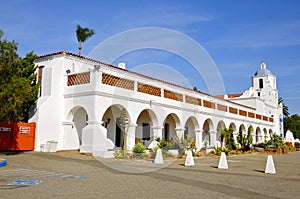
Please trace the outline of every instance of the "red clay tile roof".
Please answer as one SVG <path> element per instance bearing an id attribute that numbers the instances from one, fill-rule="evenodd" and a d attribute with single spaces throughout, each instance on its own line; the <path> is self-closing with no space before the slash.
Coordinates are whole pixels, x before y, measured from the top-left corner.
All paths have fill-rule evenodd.
<path id="1" fill-rule="evenodd" d="M 178 85 L 162 80 L 158 79 L 145 75 L 139 73 L 124 69 L 118 67 L 113 65 L 109 64 L 96 60 L 79 55 L 63 50 L 62 51 L 56 52 L 49 54 L 38 56 L 37 60 L 40 59 L 57 55 L 63 54 L 79 58 L 90 61 L 94 62 L 108 66 L 112 67 L 117 68 L 120 70 L 121 70 L 134 74 L 157 81 L 167 84 L 177 87 L 187 90 L 196 92 L 207 96 L 215 98 L 241 106 L 251 109 L 256 110 L 255 108 L 243 105 L 229 100 L 225 100 L 223 96 L 223 98 L 221 98 L 217 96 L 213 96 L 209 94 L 199 91 L 195 91 L 195 90 Z M 233 95 L 235 95 L 234 93 Z"/>

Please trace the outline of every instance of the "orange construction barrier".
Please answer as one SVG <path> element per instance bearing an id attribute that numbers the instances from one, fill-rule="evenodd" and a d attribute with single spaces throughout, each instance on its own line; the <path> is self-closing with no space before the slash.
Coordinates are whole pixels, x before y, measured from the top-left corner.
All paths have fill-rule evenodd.
<path id="1" fill-rule="evenodd" d="M 35 135 L 36 123 L 32 122 L 33 123 L 21 123 L 23 122 L 16 123 L 0 122 L 0 150 L 2 151 L 6 151 L 27 150 L 34 150 Z"/>

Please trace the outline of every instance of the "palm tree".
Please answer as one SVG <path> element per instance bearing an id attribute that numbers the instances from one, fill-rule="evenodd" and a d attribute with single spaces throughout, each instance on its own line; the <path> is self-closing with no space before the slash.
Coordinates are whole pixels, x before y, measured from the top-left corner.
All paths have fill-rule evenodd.
<path id="1" fill-rule="evenodd" d="M 287 106 L 282 102 L 284 101 L 283 98 L 280 97 L 278 100 L 278 106 L 281 102 L 282 103 L 283 109 L 283 114 L 286 118 L 287 117 L 291 114 L 289 114 L 288 106 Z"/>
<path id="2" fill-rule="evenodd" d="M 79 25 L 77 25 L 77 28 L 76 33 L 77 39 L 79 43 L 79 48 L 78 46 L 79 51 L 79 55 L 81 55 L 82 43 L 84 42 L 93 35 L 95 34 L 95 31 L 87 28 L 84 28 Z"/>

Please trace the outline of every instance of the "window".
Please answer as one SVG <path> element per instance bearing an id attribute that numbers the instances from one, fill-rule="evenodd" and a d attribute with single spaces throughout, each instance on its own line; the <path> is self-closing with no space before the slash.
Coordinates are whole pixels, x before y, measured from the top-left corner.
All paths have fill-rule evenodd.
<path id="1" fill-rule="evenodd" d="M 150 139 L 150 124 L 148 123 L 142 123 L 142 140 L 145 140 L 149 141 Z"/>
<path id="2" fill-rule="evenodd" d="M 169 140 L 169 124 L 167 123 L 165 123 L 164 128 L 164 138 L 165 140 Z"/>
<path id="3" fill-rule="evenodd" d="M 263 87 L 263 79 L 259 79 L 259 88 L 262 89 Z"/>

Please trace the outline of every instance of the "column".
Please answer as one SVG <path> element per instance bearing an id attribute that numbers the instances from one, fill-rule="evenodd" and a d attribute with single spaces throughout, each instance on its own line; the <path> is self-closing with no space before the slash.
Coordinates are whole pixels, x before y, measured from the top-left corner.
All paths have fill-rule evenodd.
<path id="1" fill-rule="evenodd" d="M 162 140 L 163 134 L 163 132 L 162 131 L 164 127 L 162 126 L 154 126 L 152 127 L 154 140 L 156 137 L 160 137 Z"/>
<path id="2" fill-rule="evenodd" d="M 138 124 L 134 124 L 132 123 L 128 126 L 127 143 L 127 150 L 132 150 L 132 149 L 135 145 L 135 133 L 137 125 Z"/>
<path id="3" fill-rule="evenodd" d="M 261 133 L 258 137 L 258 139 L 257 143 L 262 143 L 264 139 L 263 137 L 264 137 Z"/>
<path id="4" fill-rule="evenodd" d="M 153 135 L 153 139 L 149 146 L 149 148 L 153 148 L 158 145 L 157 141 L 154 140 L 158 137 L 160 137 L 162 140 L 162 132 L 163 126 L 154 126 L 152 127 Z"/>
<path id="5" fill-rule="evenodd" d="M 252 138 L 252 144 L 253 144 L 257 143 L 256 136 L 254 132 L 252 132 L 254 131 L 250 132 L 250 134 Z"/>
<path id="6" fill-rule="evenodd" d="M 194 129 L 196 140 L 196 147 L 197 151 L 204 147 L 203 145 L 202 134 L 203 130 L 199 129 Z"/>
<path id="7" fill-rule="evenodd" d="M 210 146 L 214 147 L 216 143 L 216 137 L 217 131 L 209 131 L 210 135 Z"/>
<path id="8" fill-rule="evenodd" d="M 180 128 L 175 128 L 175 130 L 179 140 L 181 140 L 181 139 L 184 134 L 184 129 Z"/>
<path id="9" fill-rule="evenodd" d="M 250 134 L 252 138 L 252 144 L 250 144 L 251 147 L 253 143 L 254 144 L 258 142 L 259 141 L 259 137 L 257 141 L 256 139 L 256 135 L 253 131 L 251 132 L 250 133 Z"/>
<path id="10" fill-rule="evenodd" d="M 238 144 L 238 139 L 237 138 L 239 133 L 237 132 L 233 132 L 234 143 L 237 144 Z"/>
<path id="11" fill-rule="evenodd" d="M 107 150 L 107 149 L 111 147 L 107 141 L 107 129 L 100 124 L 103 122 L 93 121 L 88 121 L 87 127 L 86 125 L 82 130 L 82 144 L 80 147 L 80 152 L 97 154 L 97 156 L 104 157 L 104 155 Z"/>

